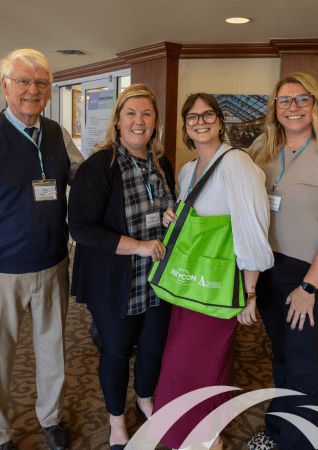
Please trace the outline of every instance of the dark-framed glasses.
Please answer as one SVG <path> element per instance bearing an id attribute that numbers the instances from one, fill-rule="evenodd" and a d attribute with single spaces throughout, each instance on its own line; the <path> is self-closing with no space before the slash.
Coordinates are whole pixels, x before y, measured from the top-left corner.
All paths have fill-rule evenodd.
<path id="1" fill-rule="evenodd" d="M 207 111 L 206 111 L 202 114 L 191 113 L 185 115 L 185 121 L 188 126 L 194 126 L 198 124 L 201 116 L 206 125 L 207 124 L 212 124 L 216 122 L 217 117 L 217 113 L 211 110 Z"/>
<path id="2" fill-rule="evenodd" d="M 314 99 L 313 94 L 300 94 L 295 97 L 285 96 L 275 97 L 276 103 L 278 108 L 283 109 L 287 109 L 291 106 L 293 101 L 295 101 L 295 104 L 299 107 L 303 108 L 304 107 L 310 106 L 313 102 Z"/>
<path id="3" fill-rule="evenodd" d="M 50 85 L 51 83 L 47 80 L 43 79 L 36 80 L 32 80 L 24 78 L 20 78 L 14 79 L 9 77 L 5 77 L 15 82 L 16 85 L 20 88 L 24 88 L 26 89 L 32 85 L 33 82 L 39 90 L 43 90 L 47 89 Z"/>

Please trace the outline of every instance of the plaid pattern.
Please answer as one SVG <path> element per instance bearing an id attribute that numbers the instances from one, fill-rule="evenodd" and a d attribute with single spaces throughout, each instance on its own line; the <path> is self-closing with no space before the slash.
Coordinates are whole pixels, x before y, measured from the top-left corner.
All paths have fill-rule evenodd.
<path id="1" fill-rule="evenodd" d="M 158 170 L 152 166 L 151 172 L 148 177 L 149 161 L 137 157 L 132 157 L 121 142 L 117 147 L 117 158 L 122 175 L 124 190 L 125 206 L 125 210 L 128 232 L 129 236 L 138 240 L 153 240 L 158 239 L 162 241 L 165 232 L 165 228 L 162 224 L 163 214 L 167 208 L 174 206 L 174 200 L 167 183 L 166 178 L 161 175 Z M 132 259 L 132 289 L 129 300 L 126 315 L 136 315 L 145 312 L 148 307 L 156 306 L 160 304 L 160 300 L 156 295 L 147 281 L 148 276 L 152 262 L 152 257 L 141 257 L 137 255 L 131 255 Z M 160 217 L 161 225 L 156 227 L 146 228 L 146 215 L 156 211 L 160 211 Z M 155 201 L 155 209 L 153 210 L 145 184 L 140 174 L 132 160 L 134 158 L 146 183 L 150 182 L 154 203 Z"/>

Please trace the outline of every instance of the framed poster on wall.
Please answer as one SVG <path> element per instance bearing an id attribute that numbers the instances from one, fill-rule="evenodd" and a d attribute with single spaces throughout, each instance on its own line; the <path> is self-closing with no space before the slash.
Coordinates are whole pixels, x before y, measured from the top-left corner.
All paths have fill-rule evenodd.
<path id="1" fill-rule="evenodd" d="M 224 115 L 225 121 L 225 142 L 234 147 L 248 148 L 259 135 L 262 134 L 266 116 L 268 95 L 236 95 L 210 94 L 216 99 L 220 106 Z"/>
<path id="2" fill-rule="evenodd" d="M 81 136 L 81 91 L 79 90 L 73 89 L 72 92 L 72 138 L 80 138 Z"/>

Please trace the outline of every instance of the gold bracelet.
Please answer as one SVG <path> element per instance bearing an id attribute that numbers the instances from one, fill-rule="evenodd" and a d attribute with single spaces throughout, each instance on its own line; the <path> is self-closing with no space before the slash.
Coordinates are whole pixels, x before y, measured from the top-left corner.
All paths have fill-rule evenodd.
<path id="1" fill-rule="evenodd" d="M 245 291 L 245 292 L 247 295 L 247 300 L 254 301 L 258 298 L 257 297 L 255 290 L 254 292 Z"/>

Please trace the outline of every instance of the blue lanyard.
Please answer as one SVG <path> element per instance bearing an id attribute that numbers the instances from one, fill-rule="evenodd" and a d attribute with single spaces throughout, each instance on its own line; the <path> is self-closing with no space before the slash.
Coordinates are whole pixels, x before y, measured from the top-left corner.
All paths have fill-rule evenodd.
<path id="1" fill-rule="evenodd" d="M 44 171 L 43 163 L 42 160 L 42 156 L 39 148 L 41 143 L 42 135 L 42 130 L 40 130 L 39 138 L 38 141 L 38 145 L 35 143 L 31 136 L 27 134 L 24 130 L 17 125 L 10 116 L 9 114 L 6 114 L 7 119 L 22 133 L 37 147 L 38 151 L 39 158 L 40 162 L 42 175 L 42 179 L 45 180 L 46 178 Z"/>
<path id="2" fill-rule="evenodd" d="M 144 183 L 148 193 L 152 207 L 154 208 L 154 202 L 151 190 L 151 186 L 149 182 L 147 184 L 136 162 L 132 156 L 131 157 L 131 158 L 137 169 Z M 150 174 L 152 165 L 150 157 L 148 153 L 148 163 L 149 161 L 148 168 L 148 179 Z"/>
<path id="3" fill-rule="evenodd" d="M 192 177 L 191 181 L 189 186 L 187 195 L 189 195 L 191 191 L 194 186 L 193 185 L 194 180 L 198 165 L 200 158 L 198 158 L 194 171 Z M 197 184 L 201 179 L 206 172 L 209 166 L 215 155 L 221 146 L 222 144 L 221 142 L 218 147 L 207 165 L 199 178 L 196 183 Z"/>
<path id="4" fill-rule="evenodd" d="M 284 146 L 281 150 L 281 156 L 282 170 L 278 176 L 276 181 L 273 187 L 273 191 L 274 191 L 279 181 L 280 181 L 284 174 L 285 168 L 285 161 Z M 299 155 L 305 148 L 308 144 L 312 138 L 312 135 L 311 135 L 302 146 L 294 157 L 291 161 L 291 162 L 296 158 L 299 156 Z"/>

